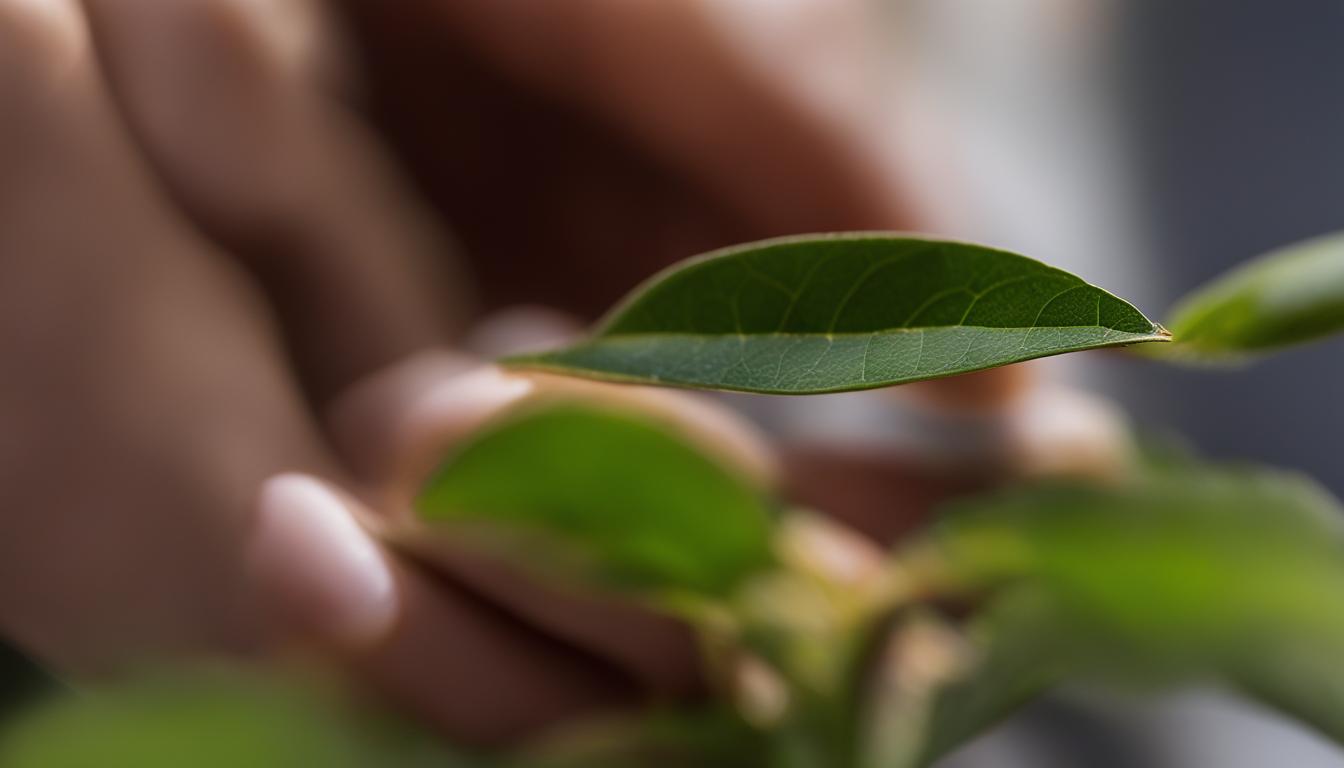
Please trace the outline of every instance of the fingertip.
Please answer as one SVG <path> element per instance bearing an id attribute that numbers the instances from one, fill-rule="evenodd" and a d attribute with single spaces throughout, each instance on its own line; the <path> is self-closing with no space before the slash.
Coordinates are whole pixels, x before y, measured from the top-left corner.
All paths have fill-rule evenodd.
<path id="1" fill-rule="evenodd" d="M 543 372 L 524 371 L 515 375 L 526 377 L 535 383 L 538 395 L 554 398 L 567 398 L 611 408 L 620 408 L 663 423 L 704 453 L 761 488 L 772 489 L 778 486 L 781 478 L 778 457 L 764 431 L 722 402 L 701 394 L 644 386 L 608 383 Z"/>
<path id="2" fill-rule="evenodd" d="M 942 410 L 977 413 L 990 413 L 1008 409 L 1031 394 L 1037 383 L 1037 367 L 1031 361 L 929 381 L 919 382 L 902 388 L 928 406 Z"/>
<path id="3" fill-rule="evenodd" d="M 1036 390 L 1016 404 L 1007 414 L 1005 435 L 1013 473 L 1026 478 L 1077 478 L 1098 481 L 1113 481 L 1123 478 L 1132 465 L 1134 445 L 1130 423 L 1124 413 L 1115 403 L 1092 393 L 1063 387 L 1051 387 Z"/>
<path id="4" fill-rule="evenodd" d="M 669 405 L 669 411 L 677 414 L 688 434 L 701 448 L 711 455 L 719 457 L 730 466 L 761 488 L 774 489 L 781 484 L 781 472 L 778 456 L 765 432 L 757 425 L 722 403 L 700 396 L 654 391 L 658 396 L 667 397 L 676 394 L 678 402 Z"/>
<path id="5" fill-rule="evenodd" d="M 398 586 L 383 552 L 355 517 L 365 513 L 323 481 L 305 474 L 287 473 L 272 477 L 263 484 L 258 495 L 254 533 L 247 551 L 247 572 L 275 632 L 285 640 L 300 639 L 345 652 L 371 647 L 390 632 L 399 614 Z"/>
<path id="6" fill-rule="evenodd" d="M 444 351 L 418 354 L 359 383 L 334 403 L 329 420 L 332 436 L 346 460 L 363 482 L 384 492 L 414 487 L 433 467 L 439 452 L 506 408 L 531 394 L 535 384 L 525 377 L 510 374 L 493 365 L 483 365 L 463 356 Z"/>

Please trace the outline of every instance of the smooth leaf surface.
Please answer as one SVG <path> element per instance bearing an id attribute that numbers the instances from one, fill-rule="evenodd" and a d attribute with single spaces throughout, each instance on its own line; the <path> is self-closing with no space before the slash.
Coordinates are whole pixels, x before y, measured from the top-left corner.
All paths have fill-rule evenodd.
<path id="1" fill-rule="evenodd" d="M 1243 265 L 1182 300 L 1174 311 L 1170 326 L 1177 343 L 1160 350 L 1172 356 L 1200 359 L 1238 358 L 1344 331 L 1344 234 L 1335 234 L 1284 247 Z"/>
<path id="2" fill-rule="evenodd" d="M 671 590 L 720 596 L 771 562 L 771 508 L 757 489 L 658 423 L 630 413 L 574 403 L 557 403 L 526 411 L 482 431 L 448 458 L 425 487 L 417 505 L 423 520 L 503 542 L 507 552 L 526 562 L 582 572 L 612 586 L 640 590 Z"/>
<path id="3" fill-rule="evenodd" d="M 11 768 L 273 768 L 320 766 L 327 768 L 410 768 L 433 765 L 442 768 L 484 768 L 485 763 L 440 749 L 423 738 L 354 718 L 326 698 L 279 680 L 264 680 L 242 671 L 192 670 L 156 674 L 119 685 L 50 699 L 0 728 L 0 765 Z"/>
<path id="4" fill-rule="evenodd" d="M 690 260 L 658 276 L 628 297 L 589 339 L 563 350 L 508 360 L 510 364 L 612 380 L 778 394 L 808 394 L 873 388 L 953 375 L 1060 353 L 1166 339 L 1166 333 L 1126 302 L 1067 273 L 1019 255 L 975 245 L 904 235 L 860 233 L 771 240 L 732 248 Z"/>
<path id="5" fill-rule="evenodd" d="M 981 647 L 983 663 L 942 693 L 935 705 L 920 765 L 925 765 L 977 733 L 1044 688 L 1067 680 L 1150 687 L 1194 681 L 1222 683 L 1301 720 L 1338 739 L 1344 736 L 1344 671 L 1326 661 L 1344 655 L 1344 520 L 1338 504 L 1315 485 L 1297 476 L 1251 469 L 1223 470 L 1186 468 L 1159 471 L 1119 488 L 1058 487 L 1016 492 L 961 504 L 932 536 L 957 590 L 988 590 L 989 598 L 968 631 Z"/>
<path id="6" fill-rule="evenodd" d="M 1245 659 L 1226 677 L 1233 687 L 1248 697 L 1312 728 L 1340 744 L 1344 744 L 1344 676 L 1339 669 L 1340 651 L 1338 647 L 1307 640 L 1284 639 L 1279 644 L 1252 658 Z"/>
<path id="7" fill-rule="evenodd" d="M 313 688 L 239 669 L 180 669 L 155 673 L 109 687 L 51 698 L 0 725 L 0 764 L 7 768 L 638 768 L 701 766 L 708 768 L 749 768 L 762 765 L 760 737 L 727 711 L 715 709 L 658 712 L 607 721 L 583 721 L 552 731 L 537 743 L 520 744 L 508 752 L 483 755 L 445 745 L 440 736 L 410 728 L 369 711 L 344 706 Z"/>

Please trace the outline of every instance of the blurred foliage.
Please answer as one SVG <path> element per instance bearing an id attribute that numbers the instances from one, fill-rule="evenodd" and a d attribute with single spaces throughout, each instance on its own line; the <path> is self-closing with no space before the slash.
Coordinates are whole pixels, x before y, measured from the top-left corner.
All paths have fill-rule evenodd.
<path id="1" fill-rule="evenodd" d="M 607 586 L 652 593 L 675 592 L 721 597 L 771 563 L 771 507 L 760 491 L 670 429 L 646 417 L 569 401 L 525 409 L 484 429 L 454 451 L 431 478 L 417 502 L 422 518 L 449 533 L 471 538 L 486 546 L 503 541 L 506 552 L 519 562 L 584 573 Z"/>
<path id="2" fill-rule="evenodd" d="M 1177 343 L 1162 349 L 1145 350 L 1157 355 L 1203 360 L 1238 359 L 1344 331 L 1344 232 L 1286 246 L 1251 261 L 1223 275 L 1179 302 L 1170 325 Z"/>
<path id="3" fill-rule="evenodd" d="M 297 768 L 301 767 L 458 768 L 754 768 L 908 768 L 929 765 L 1053 685 L 1080 681 L 1146 691 L 1188 683 L 1217 683 L 1301 720 L 1344 744 L 1344 600 L 1344 510 L 1326 491 L 1300 475 L 1247 466 L 1213 467 L 1166 443 L 1150 451 L 1127 478 L 1107 484 L 1055 483 L 1015 488 L 952 504 L 886 563 L 836 565 L 841 537 L 803 512 L 777 517 L 769 500 L 662 422 L 614 407 L 559 401 L 520 410 L 488 426 L 447 457 L 418 502 L 434 533 L 483 542 L 513 561 L 651 598 L 693 596 L 692 601 L 645 600 L 664 609 L 691 604 L 722 701 L 694 711 L 664 711 L 571 727 L 505 754 L 472 755 L 284 681 L 236 671 L 151 676 L 132 684 L 54 697 L 0 729 L 0 766 L 7 768 Z"/>
<path id="4" fill-rule="evenodd" d="M 1016 490 L 956 505 L 911 556 L 930 570 L 939 590 L 982 601 L 966 626 L 979 660 L 937 697 L 919 765 L 958 745 L 1046 687 L 1059 682 L 1085 680 L 1142 690 L 1191 682 L 1218 682 L 1301 719 L 1344 742 L 1344 674 L 1327 662 L 1344 650 L 1344 521 L 1338 503 L 1314 483 L 1297 475 L 1249 467 L 1211 468 L 1180 462 L 1163 467 L 1151 466 L 1130 481 L 1114 487 L 1058 486 Z"/>
<path id="5" fill-rule="evenodd" d="M 1169 445 L 1152 452 L 1127 480 L 1108 485 L 1055 484 L 1018 488 L 954 504 L 929 531 L 901 550 L 885 577 L 869 583 L 832 583 L 769 550 L 786 551 L 754 491 L 728 483 L 720 470 L 660 425 L 629 414 L 563 403 L 526 411 L 489 429 L 446 462 L 421 501 L 428 517 L 505 525 L 522 541 L 534 534 L 560 548 L 578 550 L 604 583 L 672 591 L 683 586 L 712 596 L 723 623 L 702 625 L 723 656 L 746 653 L 779 690 L 777 711 L 763 717 L 749 706 L 737 717 L 763 729 L 771 766 L 924 765 L 979 733 L 1051 685 L 1068 681 L 1100 682 L 1145 690 L 1192 682 L 1220 682 L 1344 739 L 1344 708 L 1326 661 L 1344 646 L 1344 538 L 1344 518 L 1336 501 L 1303 476 L 1251 467 L 1212 467 Z M 660 542 L 679 555 L 648 557 L 646 542 Z M 536 467 L 531 483 L 517 483 L 518 465 Z"/>
<path id="6" fill-rule="evenodd" d="M 351 710 L 317 686 L 232 668 L 216 668 L 145 675 L 132 683 L 55 696 L 0 729 L 0 765 L 10 768 L 420 768 L 669 768 L 692 765 L 708 768 L 745 768 L 762 763 L 760 738 L 730 711 L 708 708 L 702 711 L 648 713 L 626 719 L 597 722 L 559 732 L 512 755 L 484 755 L 452 750 L 424 733 L 394 724 L 371 712 Z"/>
<path id="7" fill-rule="evenodd" d="M 219 668 L 203 671 L 150 674 L 128 683 L 84 692 L 57 694 L 0 728 L 0 764 L 8 768 L 284 768 L 319 766 L 326 768 L 473 768 L 482 764 L 465 756 L 453 755 L 429 741 L 346 710 L 306 688 L 252 672 Z"/>

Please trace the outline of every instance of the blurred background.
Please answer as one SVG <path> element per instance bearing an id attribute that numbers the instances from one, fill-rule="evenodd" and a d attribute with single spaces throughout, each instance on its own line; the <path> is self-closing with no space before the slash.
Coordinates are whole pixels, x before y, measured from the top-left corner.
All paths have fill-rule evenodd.
<path id="1" fill-rule="evenodd" d="M 893 4 L 899 51 L 898 93 L 916 98 L 915 127 L 904 136 L 905 153 L 939 193 L 941 222 L 952 231 L 1038 255 L 1131 298 L 1150 316 L 1162 318 L 1175 297 L 1251 256 L 1285 243 L 1344 228 L 1344 3 L 1328 0 L 1265 3 L 1057 0 L 915 0 Z M 1076 377 L 1120 400 L 1143 428 L 1180 433 L 1207 455 L 1297 467 L 1344 494 L 1343 412 L 1334 383 L 1344 377 L 1344 342 L 1337 340 L 1288 352 L 1272 363 L 1229 372 L 1180 369 L 1097 356 L 1060 362 Z M 1317 738 L 1211 694 L 1194 692 L 1155 703 L 1128 704 L 1085 696 L 1065 704 L 1055 701 L 953 761 L 959 766 L 990 765 L 1017 750 L 1023 765 L 1162 766 L 1342 766 L 1344 757 Z M 951 145 L 960 189 L 946 191 L 926 148 Z M 1073 755 L 1049 754 L 1045 742 L 1078 748 Z"/>
<path id="2" fill-rule="evenodd" d="M 959 187 L 940 204 L 944 226 L 1067 265 L 1135 300 L 1147 313 L 1161 318 L 1176 297 L 1241 261 L 1276 246 L 1344 227 L 1344 103 L 1338 98 L 1344 55 L 1337 41 L 1344 30 L 1344 5 L 1326 0 L 1298 0 L 1281 4 L 1036 1 L 1007 4 L 954 0 L 947 2 L 900 2 L 902 61 L 913 84 L 897 86 L 918 99 L 912 112 L 937 144 L 955 146 Z M 1169 425 L 1211 453 L 1301 467 L 1339 492 L 1344 489 L 1344 465 L 1332 443 L 1344 420 L 1330 387 L 1301 386 L 1306 381 L 1329 381 L 1339 375 L 1344 347 L 1339 341 L 1291 353 L 1271 366 L 1202 373 L 1151 366 L 1108 366 L 1093 357 L 1087 363 L 1105 369 L 1088 378 L 1120 399 L 1143 421 Z M 907 154 L 919 155 L 921 140 L 906 134 Z M 933 174 L 937 169 L 915 157 L 910 164 Z"/>

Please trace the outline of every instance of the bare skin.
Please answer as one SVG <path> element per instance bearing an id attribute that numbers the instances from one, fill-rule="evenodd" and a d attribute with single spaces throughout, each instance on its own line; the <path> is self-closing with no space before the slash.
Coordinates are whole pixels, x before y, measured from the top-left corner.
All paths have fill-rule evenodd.
<path id="1" fill-rule="evenodd" d="M 623 607 L 552 594 L 472 562 L 434 573 L 390 550 L 368 532 L 411 492 L 426 457 L 460 439 L 488 414 L 561 383 L 510 376 L 429 351 L 450 348 L 481 307 L 544 299 L 584 314 L 665 261 L 734 240 L 806 230 L 910 226 L 861 100 L 841 109 L 796 84 L 790 35 L 829 20 L 848 30 L 863 4 L 815 0 L 778 12 L 778 37 L 757 39 L 720 2 L 562 2 L 533 4 L 549 24 L 498 1 L 353 2 L 341 10 L 298 0 L 0 0 L 0 425 L 0 632 L 67 675 L 90 678 L 175 654 L 316 648 L 351 678 L 465 742 L 500 743 L 577 714 L 696 694 L 700 684 L 684 629 Z M 768 448 L 734 416 L 679 395 L 632 393 L 652 409 L 684 412 L 722 459 L 768 485 L 774 476 Z M 482 143 L 429 140 L 454 115 L 425 99 L 440 75 L 462 92 L 461 119 Z M 546 168 L 519 167 L 528 137 L 552 136 Z M 437 40 L 462 69 L 425 72 L 424 42 Z M 362 86 L 378 107 L 378 128 L 347 105 Z M 545 117 L 493 136 L 490 115 Z M 393 158 L 410 159 L 419 187 L 407 182 Z M 427 105 L 423 124 L 406 116 L 417 100 Z M 450 225 L 466 248 L 447 247 Z M 667 60 L 692 67 L 678 78 Z"/>

